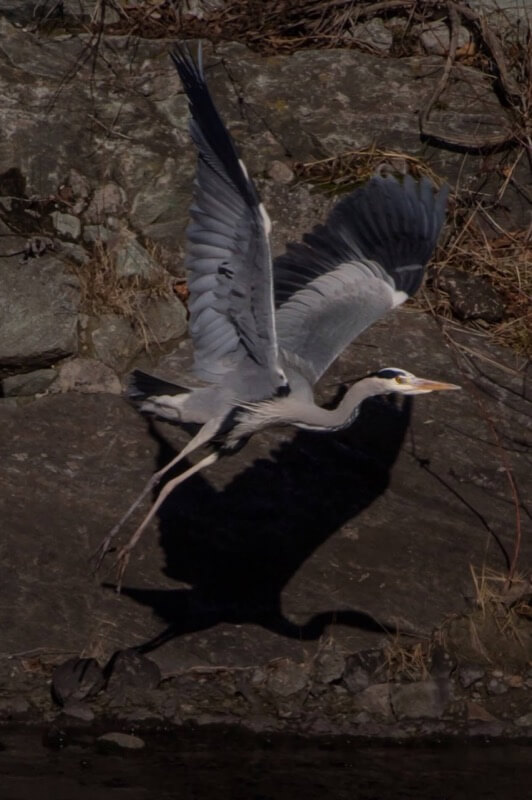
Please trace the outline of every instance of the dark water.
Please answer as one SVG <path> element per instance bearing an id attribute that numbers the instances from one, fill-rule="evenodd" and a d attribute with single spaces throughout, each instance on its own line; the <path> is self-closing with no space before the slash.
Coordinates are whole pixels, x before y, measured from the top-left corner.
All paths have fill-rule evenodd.
<path id="1" fill-rule="evenodd" d="M 230 800 L 385 800 L 413 798 L 428 800 L 528 800 L 532 797 L 532 747 L 524 744 L 455 743 L 414 746 L 363 744 L 347 739 L 323 739 L 309 741 L 287 736 L 258 736 L 218 730 L 190 730 L 180 733 L 143 735 L 146 745 L 143 750 L 105 753 L 99 751 L 94 735 L 43 736 L 42 731 L 3 729 L 0 733 L 0 796 L 1 800 L 138 800 L 177 798 L 184 800 L 223 798 Z"/>

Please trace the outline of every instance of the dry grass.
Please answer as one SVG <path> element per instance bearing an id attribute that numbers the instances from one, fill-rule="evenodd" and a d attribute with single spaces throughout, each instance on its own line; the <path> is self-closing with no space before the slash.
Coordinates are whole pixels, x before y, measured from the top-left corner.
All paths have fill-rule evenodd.
<path id="1" fill-rule="evenodd" d="M 429 679 L 430 674 L 430 665 L 433 646 L 433 640 L 411 643 L 407 643 L 399 634 L 388 639 L 383 648 L 384 661 L 382 669 L 387 680 L 398 680 L 417 681 Z"/>
<path id="2" fill-rule="evenodd" d="M 99 0 L 95 7 L 91 26 L 93 30 L 136 35 L 146 38 L 203 38 L 216 43 L 222 41 L 238 41 L 259 52 L 266 53 L 293 52 L 302 48 L 325 49 L 348 47 L 383 54 L 368 41 L 358 35 L 357 25 L 376 19 L 389 23 L 393 38 L 391 54 L 398 57 L 409 56 L 420 52 L 418 25 L 443 20 L 452 28 L 453 17 L 471 32 L 470 42 L 454 49 L 453 59 L 489 70 L 494 57 L 492 32 L 483 23 L 483 17 L 463 4 L 451 3 L 445 0 L 303 0 L 225 0 L 210 5 L 205 0 L 201 17 L 191 12 L 189 0 L 127 0 Z M 506 44 L 511 69 L 521 59 L 511 40 Z"/>
<path id="3" fill-rule="evenodd" d="M 517 575 L 509 586 L 506 575 L 483 566 L 479 569 L 470 565 L 473 590 L 470 609 L 467 613 L 449 618 L 426 640 L 413 642 L 401 635 L 390 637 L 383 649 L 384 662 L 381 668 L 387 680 L 424 680 L 429 679 L 432 659 L 436 648 L 441 648 L 458 662 L 484 663 L 509 669 L 526 667 L 530 664 L 531 642 L 530 623 L 532 619 L 532 579 Z"/>
<path id="4" fill-rule="evenodd" d="M 481 320 L 462 321 L 462 326 L 487 332 L 500 344 L 507 346 L 524 355 L 532 356 L 532 240 L 526 230 L 504 230 L 498 226 L 497 236 L 488 237 L 482 221 L 488 214 L 478 205 L 457 221 L 456 217 L 450 221 L 450 229 L 445 244 L 437 250 L 429 284 L 432 291 L 431 303 L 432 309 L 439 317 L 450 319 L 453 315 L 447 294 L 438 287 L 437 275 L 448 268 L 459 269 L 470 275 L 484 276 L 497 291 L 504 305 L 504 316 L 502 321 L 491 324 Z"/>
<path id="5" fill-rule="evenodd" d="M 512 615 L 528 617 L 532 617 L 532 607 L 529 603 L 532 599 L 532 578 L 517 574 L 509 585 L 507 575 L 501 573 L 483 566 L 479 569 L 470 564 L 470 569 L 475 593 L 474 602 L 483 619 L 491 615 L 500 618 L 499 632 L 503 634 L 512 629 Z"/>
<path id="6" fill-rule="evenodd" d="M 105 28 L 113 32 L 133 34 L 148 38 L 166 38 L 170 35 L 182 38 L 207 38 L 214 42 L 225 41 L 239 41 L 256 50 L 264 53 L 279 52 L 291 52 L 302 47 L 332 47 L 345 46 L 350 29 L 353 24 L 353 3 L 346 3 L 334 5 L 320 0 L 268 0 L 228 0 L 209 10 L 200 19 L 189 13 L 186 0 L 145 0 L 131 7 L 126 0 L 101 0 L 100 10 L 93 19 L 94 27 L 106 24 L 101 12 L 106 5 L 119 13 L 120 19 Z"/>
<path id="7" fill-rule="evenodd" d="M 408 172 L 416 178 L 426 175 L 438 186 L 442 183 L 441 179 L 420 159 L 399 151 L 385 150 L 373 146 L 366 148 L 348 151 L 336 156 L 306 163 L 298 162 L 294 165 L 294 173 L 298 181 L 311 184 L 318 191 L 333 195 L 348 192 L 367 181 L 377 171 L 389 171 L 403 175 Z"/>
<path id="8" fill-rule="evenodd" d="M 474 591 L 474 595 L 471 610 L 466 614 L 450 619 L 442 626 L 441 636 L 447 650 L 460 658 L 502 665 L 516 664 L 522 666 L 530 664 L 531 641 L 530 622 L 532 615 L 532 584 L 529 577 L 516 576 L 509 587 L 507 576 L 485 567 L 478 569 L 470 565 Z"/>
<path id="9" fill-rule="evenodd" d="M 85 313 L 92 314 L 112 313 L 132 319 L 138 312 L 140 297 L 169 297 L 173 293 L 172 278 L 163 269 L 148 278 L 141 275 L 122 276 L 117 272 L 115 250 L 102 241 L 96 241 L 93 246 L 92 255 L 88 263 L 76 270 L 82 286 L 82 309 Z"/>
<path id="10" fill-rule="evenodd" d="M 147 299 L 171 297 L 175 290 L 174 285 L 175 279 L 163 269 L 156 270 L 148 277 L 137 275 L 121 276 L 117 270 L 115 249 L 102 241 L 96 241 L 93 246 L 91 258 L 84 266 L 74 268 L 80 282 L 82 295 L 81 310 L 89 315 L 116 314 L 129 320 L 132 326 L 140 332 L 147 348 L 149 337 L 146 322 L 142 309 Z M 156 255 L 156 250 L 152 248 L 151 256 Z"/>

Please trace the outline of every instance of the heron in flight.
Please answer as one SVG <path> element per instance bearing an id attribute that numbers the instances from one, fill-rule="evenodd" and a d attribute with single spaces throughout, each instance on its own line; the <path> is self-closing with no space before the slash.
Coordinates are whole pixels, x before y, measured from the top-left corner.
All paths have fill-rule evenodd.
<path id="1" fill-rule="evenodd" d="M 460 388 L 453 384 L 424 379 L 398 368 L 383 368 L 352 385 L 336 408 L 329 410 L 315 404 L 312 387 L 347 345 L 371 324 L 415 293 L 421 283 L 426 265 L 433 252 L 445 217 L 446 189 L 436 192 L 426 177 L 417 182 L 408 174 L 401 180 L 376 174 L 368 183 L 337 202 L 324 224 L 318 226 L 273 263 L 270 250 L 270 221 L 256 189 L 215 106 L 206 83 L 200 56 L 197 63 L 185 48 L 176 48 L 171 55 L 187 96 L 191 116 L 190 133 L 198 152 L 194 202 L 190 210 L 186 262 L 189 292 L 189 332 L 194 346 L 194 370 L 204 385 L 185 388 L 135 370 L 128 393 L 142 411 L 174 423 L 199 423 L 199 431 L 169 464 L 154 474 L 140 495 L 102 543 L 99 552 L 99 564 L 127 518 L 168 471 L 199 448 L 210 446 L 206 456 L 165 484 L 141 524 L 118 553 L 119 585 L 131 551 L 163 502 L 177 486 L 224 455 L 237 451 L 252 434 L 271 426 L 291 426 L 317 432 L 337 431 L 352 424 L 364 399 L 390 393 L 413 395 Z"/>

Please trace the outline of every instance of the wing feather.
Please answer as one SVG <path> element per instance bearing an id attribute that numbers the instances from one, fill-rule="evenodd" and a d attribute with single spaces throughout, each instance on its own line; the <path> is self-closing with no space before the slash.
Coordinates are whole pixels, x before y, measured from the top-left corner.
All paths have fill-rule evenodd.
<path id="1" fill-rule="evenodd" d="M 299 243 L 289 245 L 286 253 L 274 262 L 277 333 L 281 350 L 288 360 L 295 359 L 311 382 L 315 382 L 344 348 L 366 328 L 391 309 L 415 293 L 421 283 L 426 265 L 435 247 L 445 217 L 446 188 L 435 193 L 431 182 L 424 178 L 418 183 L 409 175 L 401 182 L 394 178 L 375 176 L 364 186 L 341 200 L 332 210 L 325 225 L 318 226 Z"/>
<path id="2" fill-rule="evenodd" d="M 191 222 L 187 232 L 188 245 L 185 263 L 189 279 L 189 331 L 194 343 L 195 370 L 204 379 L 218 381 L 249 357 L 269 377 L 274 389 L 285 380 L 279 370 L 277 342 L 274 321 L 273 281 L 269 239 L 269 221 L 263 210 L 257 191 L 239 157 L 233 142 L 215 107 L 204 79 L 201 63 L 196 64 L 187 49 L 177 47 L 171 54 L 187 95 L 191 114 L 190 133 L 198 150 L 195 201 L 191 208 Z"/>

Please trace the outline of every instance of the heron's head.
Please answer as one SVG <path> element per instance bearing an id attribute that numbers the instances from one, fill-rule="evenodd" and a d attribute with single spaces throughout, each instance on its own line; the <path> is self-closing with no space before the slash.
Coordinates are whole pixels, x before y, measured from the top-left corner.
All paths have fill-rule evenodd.
<path id="1" fill-rule="evenodd" d="M 404 370 L 396 368 L 384 368 L 373 374 L 373 378 L 377 381 L 382 388 L 383 392 L 394 392 L 406 395 L 413 395 L 429 393 L 433 391 L 452 390 L 461 389 L 458 385 L 420 378 Z"/>

